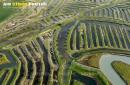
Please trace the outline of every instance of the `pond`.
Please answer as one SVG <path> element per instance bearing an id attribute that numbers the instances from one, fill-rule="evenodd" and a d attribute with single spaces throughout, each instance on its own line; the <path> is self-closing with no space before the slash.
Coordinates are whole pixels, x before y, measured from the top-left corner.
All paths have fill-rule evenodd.
<path id="1" fill-rule="evenodd" d="M 70 85 L 73 85 L 74 80 L 77 80 L 81 82 L 86 85 L 97 85 L 95 81 L 91 78 L 77 73 L 76 72 L 72 72 Z"/>

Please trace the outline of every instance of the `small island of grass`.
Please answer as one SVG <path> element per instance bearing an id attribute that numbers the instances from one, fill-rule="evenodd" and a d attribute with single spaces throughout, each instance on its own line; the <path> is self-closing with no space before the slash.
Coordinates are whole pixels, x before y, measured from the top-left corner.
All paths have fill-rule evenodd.
<path id="1" fill-rule="evenodd" d="M 0 65 L 5 63 L 9 63 L 10 62 L 6 57 L 6 55 L 0 53 Z"/>
<path id="2" fill-rule="evenodd" d="M 129 78 L 130 74 L 130 65 L 125 63 L 121 61 L 114 61 L 113 60 L 112 65 L 115 70 L 120 76 L 127 84 L 128 85 L 130 85 L 130 76 Z"/>

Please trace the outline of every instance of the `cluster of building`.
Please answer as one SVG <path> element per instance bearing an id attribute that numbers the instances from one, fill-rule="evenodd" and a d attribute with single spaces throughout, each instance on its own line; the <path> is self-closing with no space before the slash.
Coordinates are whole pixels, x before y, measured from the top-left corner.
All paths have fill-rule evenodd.
<path id="1" fill-rule="evenodd" d="M 11 22 L 10 22 L 6 25 L 6 29 L 8 29 L 16 25 L 22 21 L 18 19 L 19 20 L 15 20 Z"/>

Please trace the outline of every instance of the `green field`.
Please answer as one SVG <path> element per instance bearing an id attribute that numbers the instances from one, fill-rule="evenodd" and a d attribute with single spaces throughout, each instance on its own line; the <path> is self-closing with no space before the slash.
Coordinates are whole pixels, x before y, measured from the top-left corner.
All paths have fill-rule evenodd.
<path id="1" fill-rule="evenodd" d="M 20 11 L 20 9 L 18 8 L 5 7 L 3 7 L 3 3 L 0 2 L 0 22 L 1 22 L 7 19 L 12 15 Z"/>
<path id="2" fill-rule="evenodd" d="M 129 74 L 130 76 L 130 65 L 125 63 L 121 61 L 114 61 L 113 60 L 112 65 L 115 70 L 125 82 L 129 85 L 130 83 Z"/>

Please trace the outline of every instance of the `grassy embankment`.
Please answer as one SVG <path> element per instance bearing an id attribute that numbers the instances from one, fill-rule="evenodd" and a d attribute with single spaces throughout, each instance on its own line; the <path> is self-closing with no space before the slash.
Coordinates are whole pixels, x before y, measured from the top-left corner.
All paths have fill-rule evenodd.
<path id="1" fill-rule="evenodd" d="M 73 85 L 84 85 L 82 82 L 75 80 L 74 79 Z"/>
<path id="2" fill-rule="evenodd" d="M 55 14 L 62 5 L 64 1 L 62 0 L 58 1 L 58 2 L 54 8 L 48 13 L 52 14 Z"/>
<path id="3" fill-rule="evenodd" d="M 27 67 L 28 63 L 25 57 L 19 48 L 16 48 L 19 53 L 20 53 L 20 57 L 22 58 L 24 65 L 23 64 L 24 70 L 24 74 L 22 78 L 20 80 L 19 85 L 22 85 L 24 82 L 28 74 L 28 65 Z"/>
<path id="4" fill-rule="evenodd" d="M 44 40 L 44 39 L 40 37 L 41 40 L 43 45 L 45 46 L 45 48 L 48 52 L 47 53 L 47 57 L 50 68 L 50 72 L 48 76 L 48 80 L 47 85 L 52 85 L 53 83 L 53 75 L 54 69 L 54 65 L 52 61 L 52 60 L 51 56 L 52 58 L 50 51 L 49 39 Z"/>
<path id="5" fill-rule="evenodd" d="M 97 48 L 101 47 L 99 45 L 99 41 L 100 39 L 98 37 L 96 25 L 94 22 L 94 33 L 96 40 L 96 44 Z"/>
<path id="6" fill-rule="evenodd" d="M 3 81 L 2 80 L 2 85 L 7 85 L 9 79 L 12 74 L 13 70 L 12 68 L 8 68 L 7 71 L 8 71 Z"/>
<path id="7" fill-rule="evenodd" d="M 111 85 L 111 84 L 107 79 L 102 73 L 100 70 L 91 68 L 87 68 L 75 62 L 72 62 L 71 65 L 70 69 L 76 72 L 81 74 L 82 75 L 89 76 L 93 78 L 93 79 L 97 81 L 102 85 Z"/>
<path id="8" fill-rule="evenodd" d="M 45 65 L 42 57 L 41 56 L 40 58 L 41 68 L 41 72 L 42 72 L 40 77 L 39 80 L 39 85 L 42 85 L 43 78 L 45 70 Z M 35 43 L 37 48 L 38 48 L 40 55 L 43 56 L 44 53 L 43 53 L 42 49 L 41 49 L 39 44 L 38 43 L 36 39 L 33 39 L 34 43 Z"/>
<path id="9" fill-rule="evenodd" d="M 90 48 L 93 49 L 94 47 L 94 45 L 92 35 L 92 28 L 90 27 L 92 27 L 90 23 L 88 24 L 88 28 L 89 38 L 91 43 L 90 44 Z"/>
<path id="10" fill-rule="evenodd" d="M 22 43 L 22 46 L 29 57 L 32 63 L 32 68 L 33 70 L 31 76 L 30 75 L 29 85 L 32 85 L 36 74 L 36 64 L 34 59 L 33 59 L 26 46 L 26 44 Z"/>
<path id="11" fill-rule="evenodd" d="M 113 28 L 116 36 L 118 40 L 120 49 L 124 48 L 122 46 L 122 44 L 120 38 L 120 37 L 115 26 Z M 116 47 L 117 47 L 117 46 L 116 45 Z"/>
<path id="12" fill-rule="evenodd" d="M 111 48 L 111 45 L 110 40 L 108 34 L 106 27 L 106 25 L 103 25 L 103 28 L 105 33 L 105 37 L 108 44 L 108 47 Z"/>
<path id="13" fill-rule="evenodd" d="M 17 57 L 11 49 L 9 49 L 10 53 L 13 55 L 17 62 L 17 66 L 13 69 L 16 71 L 14 78 L 13 78 L 11 83 L 9 84 L 11 85 L 15 85 L 16 81 L 20 74 L 21 63 L 19 59 L 17 58 L 21 56 L 19 56 Z"/>
<path id="14" fill-rule="evenodd" d="M 77 20 L 76 23 L 72 26 L 70 27 L 68 33 L 66 37 L 66 49 L 68 53 L 71 53 L 70 45 L 70 41 L 72 33 L 78 22 Z"/>

